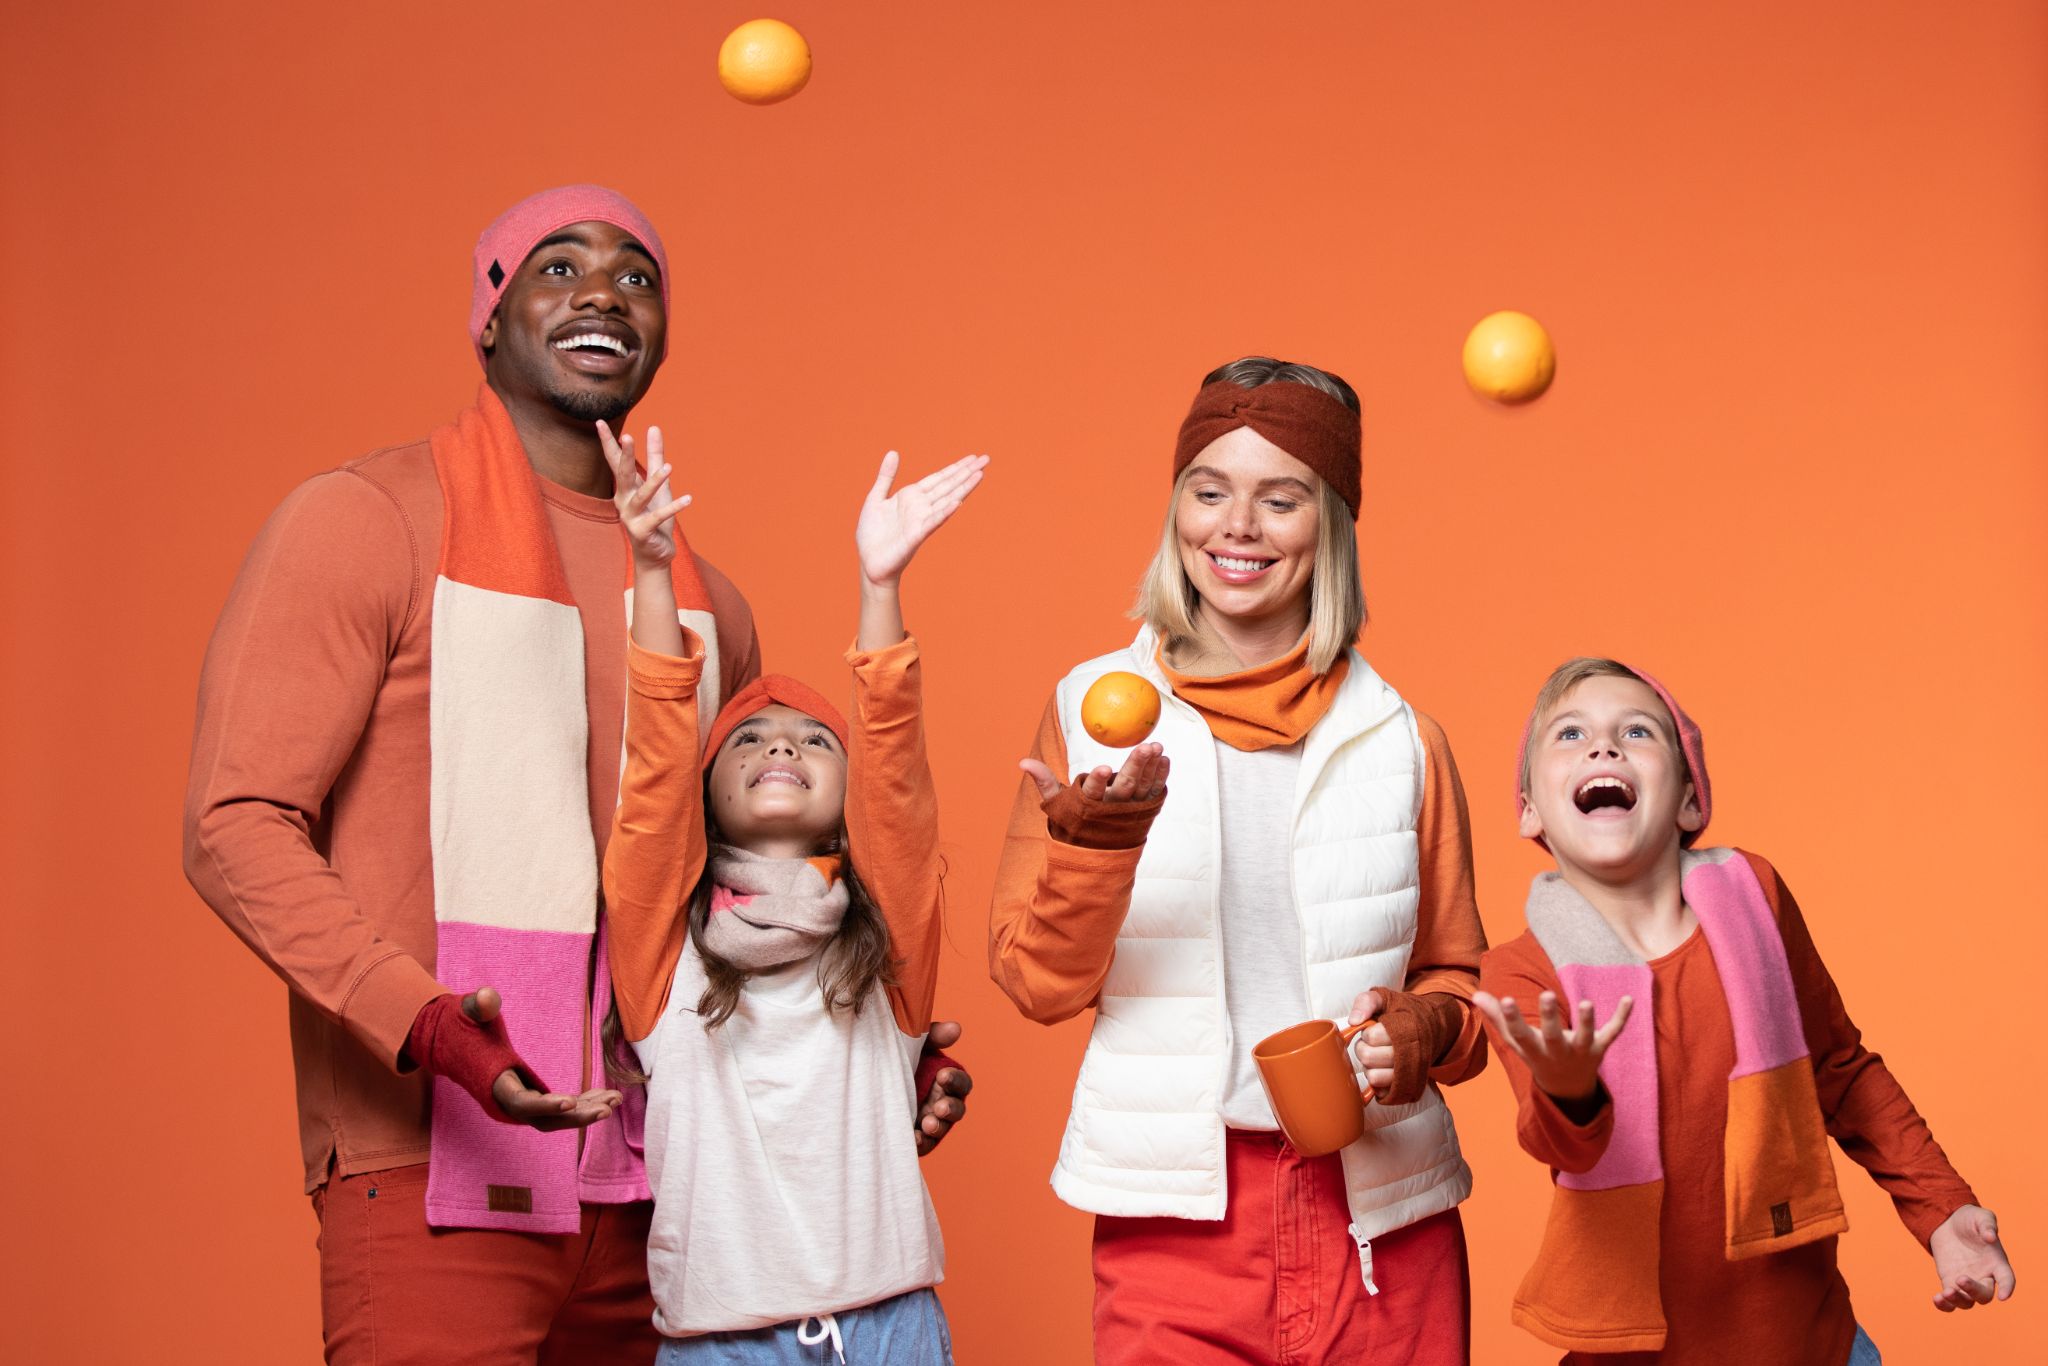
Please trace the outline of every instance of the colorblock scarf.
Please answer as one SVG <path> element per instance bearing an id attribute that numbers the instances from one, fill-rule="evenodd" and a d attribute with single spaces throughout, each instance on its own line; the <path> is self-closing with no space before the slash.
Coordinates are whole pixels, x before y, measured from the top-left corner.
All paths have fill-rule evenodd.
<path id="1" fill-rule="evenodd" d="M 1335 701 L 1350 664 L 1349 652 L 1340 656 L 1330 670 L 1318 676 L 1307 664 L 1308 637 L 1305 632 L 1299 644 L 1285 655 L 1250 669 L 1215 675 L 1182 672 L 1169 663 L 1163 645 L 1156 658 L 1159 667 L 1171 684 L 1174 695 L 1194 707 L 1204 718 L 1215 738 L 1243 752 L 1295 744 L 1314 728 Z M 1186 643 L 1183 663 L 1230 657 L 1220 643 L 1201 636 Z"/>
<path id="2" fill-rule="evenodd" d="M 582 627 L 534 473 L 501 400 L 485 385 L 475 406 L 432 434 L 431 447 L 444 504 L 442 544 L 431 611 L 430 836 L 437 930 L 436 979 L 459 994 L 490 984 L 501 993 L 510 1042 L 551 1089 L 570 1094 L 604 1073 L 598 1031 L 611 1001 L 599 917 L 599 869 L 588 796 L 589 733 Z M 636 1091 L 619 1114 L 585 1131 L 542 1132 L 492 1119 L 457 1085 L 434 1078 L 427 1214 L 431 1225 L 560 1233 L 580 1228 L 580 1203 L 644 1199 L 649 1194 L 636 1136 L 643 1100 Z M 708 687 L 699 694 L 706 721 L 717 709 L 716 627 L 693 557 L 682 544 L 672 570 L 681 620 L 706 642 Z M 630 599 L 631 555 L 621 535 L 621 581 Z"/>
<path id="3" fill-rule="evenodd" d="M 702 937 L 703 948 L 749 972 L 764 971 L 798 962 L 818 951 L 839 930 L 849 905 L 849 893 L 836 856 L 805 859 L 765 857 L 720 844 L 712 849 L 708 865 L 713 887 L 710 911 Z"/>
<path id="4" fill-rule="evenodd" d="M 1555 1346 L 1587 1352 L 1658 1351 L 1664 1347 L 1666 1328 L 1659 1289 L 1659 1239 L 1663 1178 L 1652 970 L 1556 872 L 1536 878 L 1526 907 L 1529 928 L 1557 970 L 1567 1003 L 1590 1000 L 1603 1023 L 1626 994 L 1636 1001 L 1629 1021 L 1602 1060 L 1600 1075 L 1614 1106 L 1612 1137 L 1601 1160 L 1587 1173 L 1559 1173 L 1542 1248 L 1517 1297 L 1516 1322 Z M 1736 1045 L 1723 1138 L 1727 1259 L 1736 1261 L 1799 1246 L 1846 1230 L 1790 968 L 1778 926 L 1752 865 L 1731 847 L 1681 853 L 1682 896 L 1694 911 L 1722 982 Z M 1561 1305 L 1583 1300 L 1587 1286 L 1600 1286 L 1603 1304 L 1591 1306 L 1583 1333 L 1525 1316 L 1522 1304 Z"/>

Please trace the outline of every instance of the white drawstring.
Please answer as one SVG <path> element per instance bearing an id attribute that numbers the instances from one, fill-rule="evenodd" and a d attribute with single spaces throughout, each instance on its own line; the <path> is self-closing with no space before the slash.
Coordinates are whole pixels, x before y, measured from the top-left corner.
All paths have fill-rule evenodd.
<path id="1" fill-rule="evenodd" d="M 843 1364 L 846 1360 L 841 1335 L 835 1315 L 827 1314 L 820 1316 L 810 1316 L 800 1321 L 797 1328 L 797 1339 L 800 1345 L 816 1345 L 829 1340 L 839 1362 Z M 818 1330 L 814 1336 L 807 1336 L 808 1325 L 818 1324 Z"/>
<path id="2" fill-rule="evenodd" d="M 1373 1278 L 1372 1255 L 1369 1239 L 1363 1235 L 1357 1224 L 1353 1223 L 1348 1226 L 1348 1231 L 1357 1246 L 1364 1285 L 1370 1295 L 1376 1296 L 1379 1292 Z"/>

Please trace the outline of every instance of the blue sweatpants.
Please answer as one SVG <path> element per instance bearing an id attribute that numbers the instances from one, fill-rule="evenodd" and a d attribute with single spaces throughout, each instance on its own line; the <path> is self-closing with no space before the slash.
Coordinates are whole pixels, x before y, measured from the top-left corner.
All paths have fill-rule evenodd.
<path id="1" fill-rule="evenodd" d="M 766 1328 L 663 1340 L 656 1366 L 841 1366 L 953 1366 L 949 1329 L 935 1291 L 923 1288 L 838 1314 L 803 1319 Z"/>

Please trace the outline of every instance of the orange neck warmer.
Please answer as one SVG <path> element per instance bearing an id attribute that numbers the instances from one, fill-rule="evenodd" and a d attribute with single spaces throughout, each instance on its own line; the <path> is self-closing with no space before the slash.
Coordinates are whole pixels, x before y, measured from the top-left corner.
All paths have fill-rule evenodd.
<path id="1" fill-rule="evenodd" d="M 1307 665 L 1308 639 L 1306 632 L 1299 643 L 1286 654 L 1264 664 L 1237 672 L 1210 676 L 1181 673 L 1169 663 L 1163 645 L 1156 658 L 1175 695 L 1200 711 L 1216 739 L 1245 752 L 1290 745 L 1302 739 L 1328 712 L 1349 669 L 1349 653 L 1340 656 L 1328 672 L 1317 676 Z"/>

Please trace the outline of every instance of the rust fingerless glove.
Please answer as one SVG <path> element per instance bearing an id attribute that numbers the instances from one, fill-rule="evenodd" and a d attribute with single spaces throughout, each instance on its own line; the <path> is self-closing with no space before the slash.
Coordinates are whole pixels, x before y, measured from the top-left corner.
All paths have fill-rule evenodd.
<path id="1" fill-rule="evenodd" d="M 931 1050 L 922 1054 L 916 1069 L 914 1083 L 918 1106 L 921 1110 L 930 1095 L 939 1072 L 949 1069 L 966 1071 L 957 1061 L 942 1051 Z"/>
<path id="2" fill-rule="evenodd" d="M 1395 1056 L 1393 1085 L 1375 1096 L 1379 1102 L 1390 1105 L 1409 1104 L 1421 1098 L 1430 1071 L 1462 1033 L 1465 1009 L 1459 998 L 1445 993 L 1410 994 L 1381 988 L 1383 1006 L 1377 1020 L 1387 1030 Z"/>
<path id="3" fill-rule="evenodd" d="M 432 998 L 420 1011 L 410 1029 L 405 1052 L 426 1072 L 447 1078 L 474 1097 L 488 1116 L 505 1123 L 517 1123 L 499 1105 L 492 1091 L 496 1079 L 507 1069 L 516 1071 L 529 1086 L 544 1092 L 549 1089 L 512 1049 L 502 1018 L 480 1025 L 462 1010 L 459 997 L 451 993 Z"/>
<path id="4" fill-rule="evenodd" d="M 1151 824 L 1167 798 L 1164 787 L 1156 798 L 1143 801 L 1115 801 L 1087 798 L 1077 784 L 1068 784 L 1042 805 L 1052 838 L 1062 843 L 1081 848 L 1104 850 L 1139 848 L 1145 843 Z"/>

